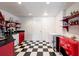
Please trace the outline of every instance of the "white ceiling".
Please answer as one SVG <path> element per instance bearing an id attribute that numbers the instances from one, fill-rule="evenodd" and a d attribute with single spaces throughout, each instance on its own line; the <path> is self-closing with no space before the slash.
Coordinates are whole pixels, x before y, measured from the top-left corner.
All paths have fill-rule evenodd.
<path id="1" fill-rule="evenodd" d="M 29 16 L 28 13 L 32 13 L 33 15 L 31 16 L 43 16 L 43 14 L 46 10 L 48 14 L 48 16 L 56 16 L 57 15 L 59 11 L 66 9 L 74 3 L 70 2 L 52 2 L 49 4 L 48 5 L 44 2 L 22 2 L 22 4 L 18 4 L 17 2 L 0 2 L 0 9 L 3 9 L 17 16 Z"/>

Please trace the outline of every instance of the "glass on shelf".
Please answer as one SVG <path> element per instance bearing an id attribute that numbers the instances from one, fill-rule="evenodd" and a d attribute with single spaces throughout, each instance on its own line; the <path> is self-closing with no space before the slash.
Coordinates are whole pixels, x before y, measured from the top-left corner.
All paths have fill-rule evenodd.
<path id="1" fill-rule="evenodd" d="M 63 22 L 63 26 L 68 26 L 68 23 L 67 22 Z"/>

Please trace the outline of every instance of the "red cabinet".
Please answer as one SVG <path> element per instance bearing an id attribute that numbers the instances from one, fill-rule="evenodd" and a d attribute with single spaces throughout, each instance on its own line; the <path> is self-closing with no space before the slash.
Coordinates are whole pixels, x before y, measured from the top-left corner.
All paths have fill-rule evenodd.
<path id="1" fill-rule="evenodd" d="M 19 44 L 21 44 L 24 40 L 24 32 L 19 32 Z"/>
<path id="2" fill-rule="evenodd" d="M 11 42 L 5 45 L 0 47 L 0 56 L 14 56 L 14 42 Z"/>
<path id="3" fill-rule="evenodd" d="M 79 47 L 79 42 L 69 38 L 63 37 L 59 37 L 60 43 L 59 41 L 59 46 L 63 48 L 67 54 L 67 55 L 72 56 L 79 56 L 79 50 L 78 45 Z"/>

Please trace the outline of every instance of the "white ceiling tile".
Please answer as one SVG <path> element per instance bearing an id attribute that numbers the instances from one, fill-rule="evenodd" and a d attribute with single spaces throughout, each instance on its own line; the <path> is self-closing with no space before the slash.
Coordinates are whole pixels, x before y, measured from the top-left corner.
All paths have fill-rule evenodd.
<path id="1" fill-rule="evenodd" d="M 73 4 L 72 2 L 50 2 L 50 4 L 46 4 L 46 2 L 22 2 L 22 4 L 18 4 L 17 2 L 0 2 L 0 9 L 5 9 L 7 11 L 12 13 L 17 16 L 28 16 L 28 13 L 32 13 L 34 17 L 35 16 L 42 16 L 42 15 L 46 10 L 48 14 L 48 16 L 56 16 L 59 11 L 67 8 Z"/>

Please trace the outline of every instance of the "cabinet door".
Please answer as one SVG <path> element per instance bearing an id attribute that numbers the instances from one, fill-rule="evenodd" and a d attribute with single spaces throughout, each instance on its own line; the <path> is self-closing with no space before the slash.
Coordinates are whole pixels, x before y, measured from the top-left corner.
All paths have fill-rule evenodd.
<path id="1" fill-rule="evenodd" d="M 0 56 L 14 56 L 14 42 L 10 42 L 12 43 L 9 43 L 1 47 L 0 48 Z"/>
<path id="2" fill-rule="evenodd" d="M 24 40 L 24 32 L 20 32 L 19 35 L 19 44 L 21 44 Z"/>

